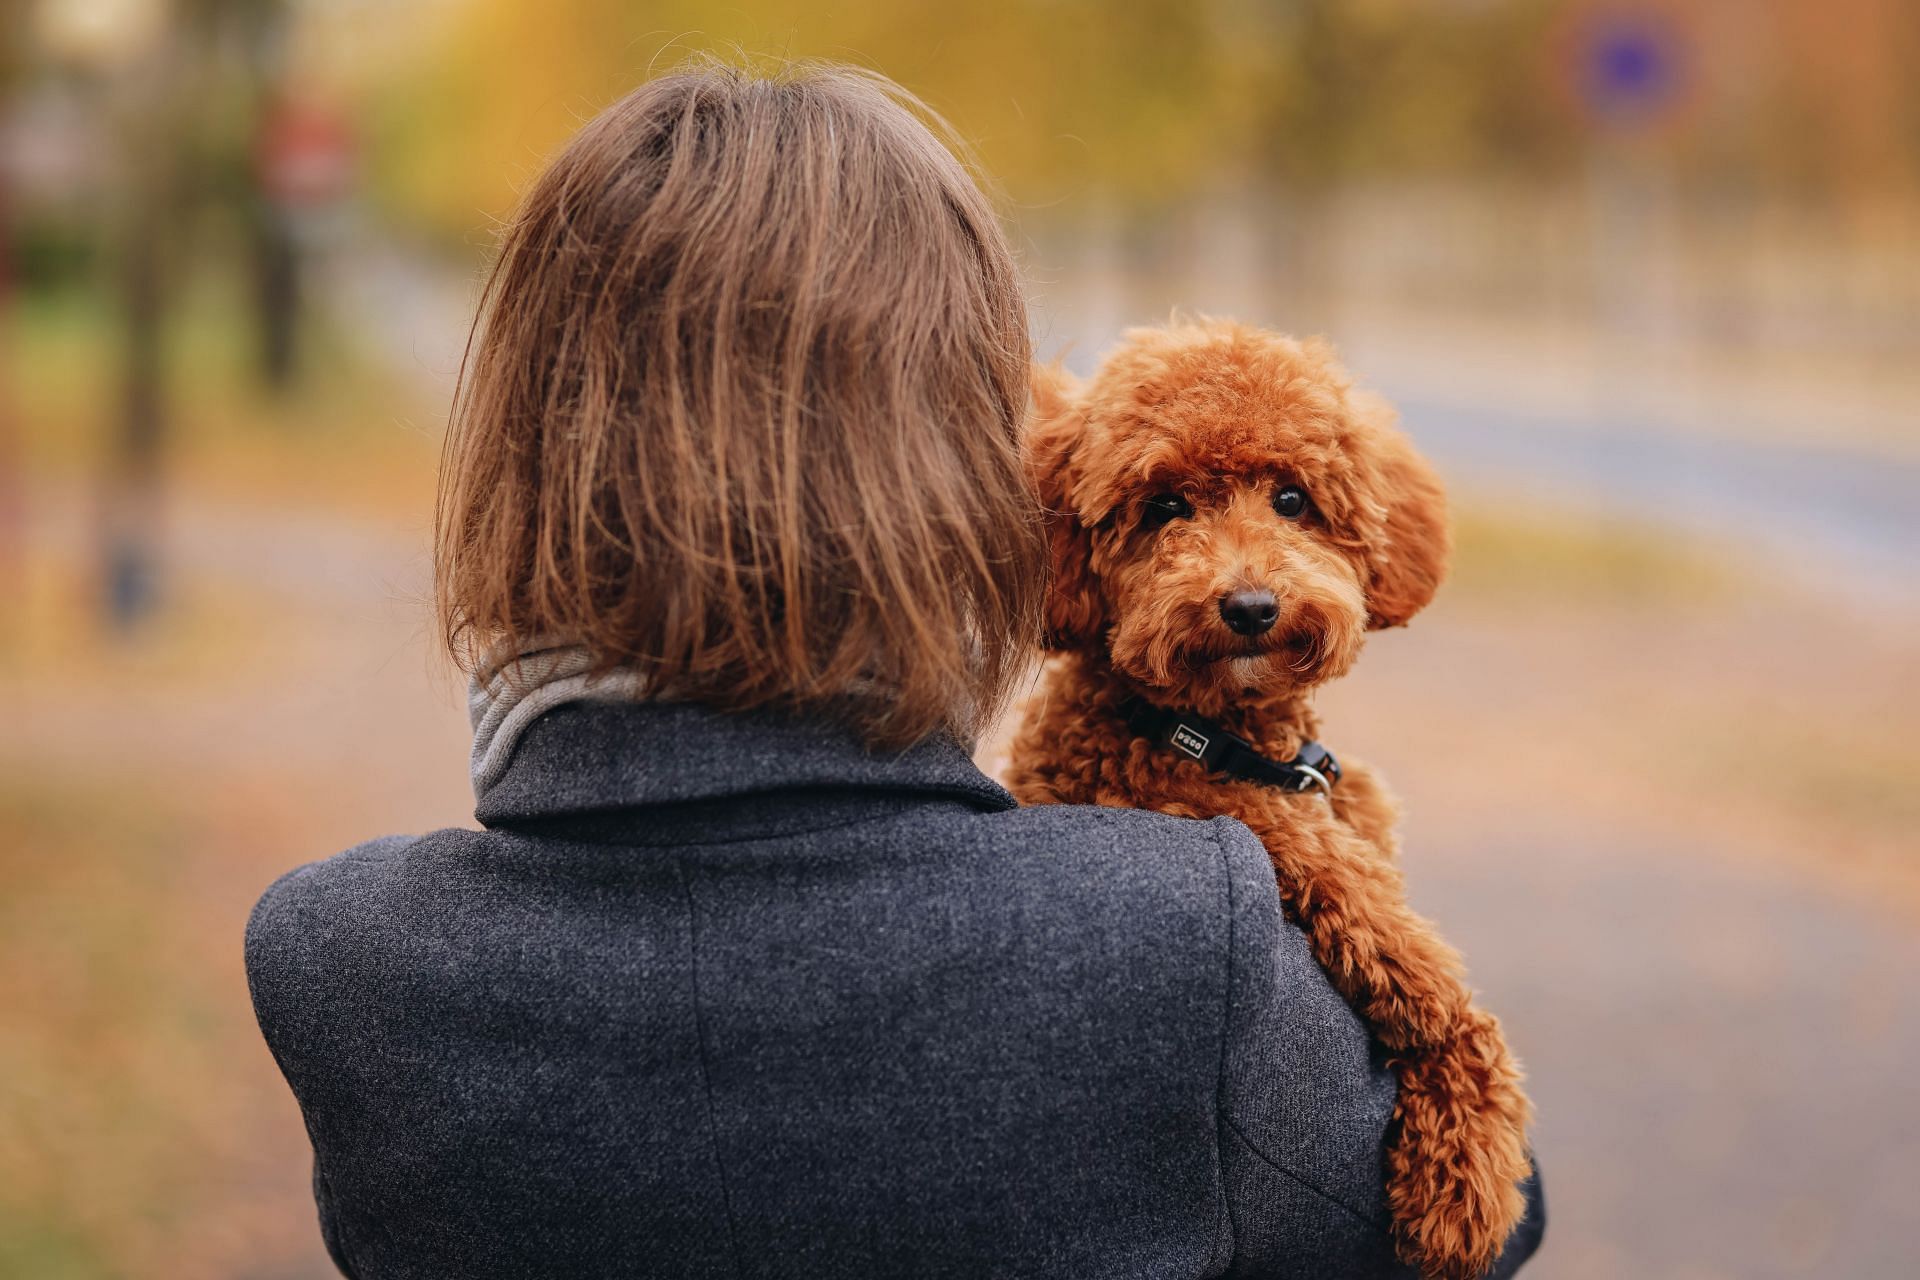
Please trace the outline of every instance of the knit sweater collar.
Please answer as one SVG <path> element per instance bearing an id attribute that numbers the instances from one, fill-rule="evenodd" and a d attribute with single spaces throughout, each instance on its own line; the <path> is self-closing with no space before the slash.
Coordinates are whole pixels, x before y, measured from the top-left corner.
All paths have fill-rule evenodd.
<path id="1" fill-rule="evenodd" d="M 468 703 L 476 735 L 472 760 L 478 819 L 488 826 L 567 815 L 799 790 L 943 794 L 989 810 L 1013 808 L 1013 797 L 979 770 L 964 745 L 941 733 L 902 752 L 870 751 L 851 731 L 831 722 L 774 712 L 724 713 L 690 703 L 652 700 L 631 671 L 591 678 L 585 651 L 558 647 L 521 656 L 519 672 L 486 671 L 476 678 Z"/>

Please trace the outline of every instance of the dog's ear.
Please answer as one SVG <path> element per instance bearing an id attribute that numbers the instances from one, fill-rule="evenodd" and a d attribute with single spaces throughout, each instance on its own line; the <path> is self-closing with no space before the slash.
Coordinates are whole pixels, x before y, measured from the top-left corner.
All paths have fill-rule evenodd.
<path id="1" fill-rule="evenodd" d="M 1451 554 L 1451 539 L 1444 488 L 1437 474 L 1396 426 L 1394 410 L 1384 399 L 1363 391 L 1350 394 L 1372 465 L 1374 501 L 1384 510 L 1384 537 L 1367 551 L 1369 629 L 1403 626 L 1432 600 L 1445 577 Z"/>
<path id="2" fill-rule="evenodd" d="M 1078 649 L 1097 640 L 1105 621 L 1100 592 L 1091 564 L 1091 539 L 1072 500 L 1076 455 L 1086 424 L 1084 411 L 1078 402 L 1073 377 L 1058 365 L 1035 365 L 1031 377 L 1031 408 L 1027 425 L 1026 454 L 1029 473 L 1044 509 L 1050 576 L 1045 613 L 1045 647 L 1057 650 Z"/>

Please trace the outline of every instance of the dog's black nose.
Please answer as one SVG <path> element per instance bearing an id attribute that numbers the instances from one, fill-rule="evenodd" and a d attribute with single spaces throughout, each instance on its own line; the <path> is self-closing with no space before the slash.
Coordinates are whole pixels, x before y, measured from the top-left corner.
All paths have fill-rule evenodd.
<path id="1" fill-rule="evenodd" d="M 1270 590 L 1237 591 L 1221 598 L 1219 606 L 1220 612 L 1228 627 L 1237 634 L 1250 637 L 1262 634 L 1272 628 L 1278 616 L 1276 600 Z"/>

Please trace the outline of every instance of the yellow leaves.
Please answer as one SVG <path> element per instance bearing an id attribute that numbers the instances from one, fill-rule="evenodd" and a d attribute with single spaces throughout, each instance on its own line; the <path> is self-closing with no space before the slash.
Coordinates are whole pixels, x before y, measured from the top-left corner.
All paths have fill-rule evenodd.
<path id="1" fill-rule="evenodd" d="M 526 180 L 585 120 L 646 77 L 691 52 L 847 61 L 881 70 L 927 100 L 974 143 L 985 166 L 1019 204 L 1048 203 L 1096 187 L 1148 198 L 1193 179 L 1245 145 L 1254 72 L 1271 42 L 1236 42 L 1205 5 L 1159 0 L 1117 5 L 1068 0 L 1045 4 L 1004 0 L 966 6 L 853 0 L 827 8 L 750 0 L 720 9 L 681 0 L 641 7 L 607 0 L 472 0 L 451 11 L 406 73 L 395 76 L 376 95 L 374 168 L 382 194 L 403 216 L 445 235 L 471 239 L 508 212 Z"/>

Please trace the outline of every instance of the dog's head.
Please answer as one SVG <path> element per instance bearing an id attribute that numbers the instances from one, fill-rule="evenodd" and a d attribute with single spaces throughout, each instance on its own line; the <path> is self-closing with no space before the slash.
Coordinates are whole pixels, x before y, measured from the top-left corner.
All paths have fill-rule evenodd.
<path id="1" fill-rule="evenodd" d="M 1057 369 L 1036 370 L 1028 458 L 1048 513 L 1054 579 L 1046 616 L 1049 647 L 1100 652 L 1121 674 L 1205 713 L 1253 693 L 1292 693 L 1347 671 L 1370 629 L 1404 624 L 1431 599 L 1444 574 L 1450 546 L 1439 479 L 1398 430 L 1388 404 L 1354 387 L 1328 346 L 1223 322 L 1209 321 L 1131 332 L 1084 387 Z"/>

